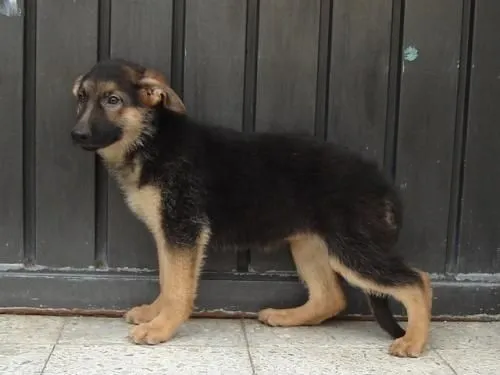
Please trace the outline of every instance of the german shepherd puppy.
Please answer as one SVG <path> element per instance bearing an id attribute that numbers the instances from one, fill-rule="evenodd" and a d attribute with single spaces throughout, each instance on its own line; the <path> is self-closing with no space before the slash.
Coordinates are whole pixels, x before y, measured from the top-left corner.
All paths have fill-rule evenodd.
<path id="1" fill-rule="evenodd" d="M 137 344 L 156 344 L 170 339 L 182 323 L 188 319 L 193 309 L 200 271 L 207 246 L 231 245 L 246 248 L 266 248 L 285 243 L 289 244 L 298 273 L 310 292 L 308 300 L 303 306 L 287 309 L 263 309 L 258 316 L 259 320 L 271 326 L 293 326 L 318 324 L 342 311 L 347 304 L 339 282 L 339 275 L 367 294 L 378 323 L 396 339 L 390 347 L 390 354 L 414 358 L 421 354 L 427 341 L 431 311 L 431 288 L 428 275 L 407 266 L 393 251 L 401 226 L 402 207 L 396 191 L 384 178 L 375 165 L 338 146 L 296 136 L 271 134 L 246 134 L 200 123 L 185 115 L 185 106 L 160 73 L 127 61 L 114 59 L 100 62 L 74 82 L 73 92 L 78 101 L 76 124 L 71 133 L 74 142 L 85 150 L 96 151 L 118 183 L 130 208 L 146 225 L 156 240 L 161 293 L 152 304 L 132 308 L 126 315 L 126 321 L 136 324 L 129 333 Z M 397 324 L 388 307 L 388 295 L 404 304 L 408 314 L 408 324 L 406 332 Z"/>

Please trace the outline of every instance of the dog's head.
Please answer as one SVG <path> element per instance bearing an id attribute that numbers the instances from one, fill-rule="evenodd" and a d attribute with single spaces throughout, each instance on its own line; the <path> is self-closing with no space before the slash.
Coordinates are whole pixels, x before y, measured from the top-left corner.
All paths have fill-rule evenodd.
<path id="1" fill-rule="evenodd" d="M 88 72 L 78 77 L 73 86 L 73 94 L 77 99 L 77 121 L 71 133 L 72 140 L 84 149 L 91 151 L 113 148 L 120 150 L 126 150 L 144 134 L 148 132 L 152 112 L 164 108 L 179 113 L 185 113 L 185 108 L 183 102 L 168 84 L 164 76 L 158 72 L 124 60 L 114 59 L 99 62 Z"/>

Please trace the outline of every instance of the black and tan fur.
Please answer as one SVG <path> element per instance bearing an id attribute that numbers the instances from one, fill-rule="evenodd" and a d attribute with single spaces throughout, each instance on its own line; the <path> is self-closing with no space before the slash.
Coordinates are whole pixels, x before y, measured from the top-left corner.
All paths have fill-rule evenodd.
<path id="1" fill-rule="evenodd" d="M 390 348 L 390 353 L 399 356 L 420 356 L 427 342 L 431 308 L 431 288 L 427 274 L 408 267 L 393 251 L 401 226 L 402 207 L 396 191 L 384 178 L 375 165 L 338 146 L 289 135 L 265 134 L 245 134 L 199 123 L 186 115 L 184 105 L 159 73 L 124 60 L 108 60 L 97 64 L 87 73 L 76 80 L 73 91 L 78 100 L 77 123 L 72 132 L 73 141 L 83 148 L 97 152 L 119 184 L 130 208 L 148 226 L 157 244 L 161 292 L 157 299 L 149 305 L 135 307 L 126 314 L 127 321 L 137 324 L 130 332 L 135 343 L 155 344 L 170 339 L 192 311 L 206 245 L 220 246 L 229 245 L 244 248 L 282 248 L 278 244 L 289 243 L 298 272 L 310 292 L 305 305 L 290 309 L 265 309 L 258 314 L 262 322 L 275 326 L 290 326 L 318 324 L 342 311 L 347 304 L 338 277 L 360 288 L 368 295 L 376 318 L 384 329 L 396 338 Z M 403 303 L 408 313 L 408 324 L 406 332 L 399 327 L 388 309 L 388 295 Z"/>

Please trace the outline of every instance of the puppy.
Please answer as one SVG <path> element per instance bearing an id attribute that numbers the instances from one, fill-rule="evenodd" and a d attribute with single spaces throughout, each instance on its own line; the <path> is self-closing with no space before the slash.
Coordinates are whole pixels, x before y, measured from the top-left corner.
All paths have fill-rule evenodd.
<path id="1" fill-rule="evenodd" d="M 422 353 L 428 338 L 432 293 L 428 275 L 407 266 L 393 251 L 401 227 L 402 209 L 398 194 L 374 164 L 338 146 L 296 136 L 272 134 L 246 134 L 200 123 L 186 115 L 184 105 L 160 73 L 125 60 L 107 60 L 97 64 L 74 82 L 73 93 L 77 98 L 77 121 L 71 133 L 73 141 L 85 150 L 97 152 L 123 192 L 128 206 L 149 229 L 156 243 L 159 266 L 160 294 L 151 304 L 132 308 L 126 315 L 127 321 L 136 325 L 129 334 L 137 344 L 156 344 L 170 339 L 192 311 L 206 247 L 229 245 L 242 248 L 270 248 L 288 242 L 299 275 L 309 290 L 309 299 L 304 305 L 289 309 L 264 309 L 257 315 L 261 321 L 271 326 L 293 326 L 318 324 L 342 311 L 347 304 L 339 282 L 340 276 L 367 294 L 378 323 L 396 339 L 389 348 L 391 355 L 417 357 Z M 395 321 L 388 307 L 388 295 L 404 304 L 408 314 L 408 324 L 406 332 Z"/>

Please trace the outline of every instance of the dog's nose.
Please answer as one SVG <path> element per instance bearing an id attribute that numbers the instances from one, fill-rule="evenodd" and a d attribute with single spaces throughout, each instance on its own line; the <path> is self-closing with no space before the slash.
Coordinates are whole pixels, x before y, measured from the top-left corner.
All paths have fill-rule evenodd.
<path id="1" fill-rule="evenodd" d="M 89 132 L 84 129 L 76 129 L 71 132 L 72 139 L 76 142 L 83 143 L 87 141 L 90 137 L 90 132 Z"/>

